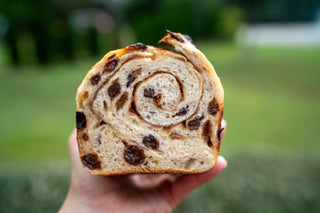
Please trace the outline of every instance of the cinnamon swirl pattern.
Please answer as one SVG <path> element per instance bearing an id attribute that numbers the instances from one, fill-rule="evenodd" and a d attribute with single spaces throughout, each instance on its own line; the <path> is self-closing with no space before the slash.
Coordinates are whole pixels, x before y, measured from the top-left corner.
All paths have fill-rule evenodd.
<path id="1" fill-rule="evenodd" d="M 87 74 L 78 89 L 76 98 L 77 108 L 76 116 L 77 138 L 82 163 L 92 174 L 103 175 L 109 175 L 139 173 L 195 173 L 207 171 L 215 165 L 220 149 L 221 122 L 224 104 L 224 95 L 222 86 L 211 64 L 201 52 L 193 45 L 188 37 L 179 33 L 168 32 L 166 36 L 161 39 L 158 43 L 165 43 L 173 47 L 177 52 L 162 48 L 157 48 L 139 43 L 107 53 Z"/>

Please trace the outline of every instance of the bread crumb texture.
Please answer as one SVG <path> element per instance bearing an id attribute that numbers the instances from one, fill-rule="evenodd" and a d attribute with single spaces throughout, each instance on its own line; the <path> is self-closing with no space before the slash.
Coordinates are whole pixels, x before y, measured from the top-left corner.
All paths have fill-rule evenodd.
<path id="1" fill-rule="evenodd" d="M 214 166 L 219 155 L 220 145 L 221 122 L 224 105 L 224 92 L 219 79 L 212 65 L 200 51 L 183 34 L 168 32 L 158 43 L 165 43 L 175 48 L 177 52 L 162 48 L 157 48 L 139 43 L 107 53 L 87 74 L 78 89 L 76 100 L 77 109 L 76 116 L 77 138 L 81 161 L 84 167 L 93 174 L 100 175 L 113 175 L 139 173 L 198 173 L 206 171 Z"/>

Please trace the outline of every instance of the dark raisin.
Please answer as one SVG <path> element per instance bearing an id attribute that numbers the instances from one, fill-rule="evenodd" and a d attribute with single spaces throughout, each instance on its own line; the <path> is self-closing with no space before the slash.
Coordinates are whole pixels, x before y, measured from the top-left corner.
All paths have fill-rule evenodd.
<path id="1" fill-rule="evenodd" d="M 84 113 L 82 112 L 78 112 L 77 110 L 76 115 L 76 125 L 77 129 L 81 130 L 82 129 L 86 128 L 86 117 Z"/>
<path id="2" fill-rule="evenodd" d="M 109 61 L 105 64 L 104 68 L 104 72 L 108 72 L 106 73 L 113 71 L 116 67 L 118 63 L 119 60 L 118 59 L 114 53 L 113 55 L 108 58 Z"/>
<path id="3" fill-rule="evenodd" d="M 133 81 L 134 83 L 134 81 L 137 77 L 137 75 L 133 72 L 134 73 L 130 73 L 127 77 L 127 82 L 126 86 L 129 87 L 130 86 Z"/>
<path id="4" fill-rule="evenodd" d="M 100 169 L 101 167 L 100 162 L 97 155 L 98 154 L 92 153 L 85 155 L 81 157 L 81 160 L 83 164 L 87 167 L 91 169 Z"/>
<path id="5" fill-rule="evenodd" d="M 150 88 L 146 89 L 144 89 L 144 97 L 151 98 L 155 97 L 154 96 L 154 91 L 155 93 L 154 89 Z"/>
<path id="6" fill-rule="evenodd" d="M 210 121 L 208 121 L 210 120 L 206 121 L 203 127 L 202 136 L 203 139 L 206 140 L 210 139 L 212 135 L 212 126 Z"/>
<path id="7" fill-rule="evenodd" d="M 84 133 L 82 136 L 82 138 L 83 140 L 88 141 L 89 138 L 87 134 Z"/>
<path id="8" fill-rule="evenodd" d="M 174 116 L 174 117 L 177 116 L 181 116 L 186 114 L 189 110 L 189 106 L 187 104 L 187 106 L 180 109 L 179 110 Z"/>
<path id="9" fill-rule="evenodd" d="M 207 144 L 209 147 L 213 147 L 211 146 L 213 145 L 211 139 L 209 138 L 208 142 L 207 140 Z"/>
<path id="10" fill-rule="evenodd" d="M 160 104 L 162 95 L 160 94 L 157 95 L 153 97 L 154 104 L 158 107 L 160 107 Z"/>
<path id="11" fill-rule="evenodd" d="M 127 85 L 125 86 L 130 87 L 130 85 L 134 82 L 137 77 L 137 75 L 141 75 L 141 70 L 143 69 L 139 68 L 137 69 L 131 73 L 127 76 Z"/>
<path id="12" fill-rule="evenodd" d="M 185 120 L 181 122 L 182 126 L 182 128 L 186 128 L 187 125 Z"/>
<path id="13" fill-rule="evenodd" d="M 147 147 L 153 148 L 154 149 L 158 149 L 159 147 L 159 143 L 156 138 L 152 135 L 151 134 L 149 135 L 144 137 L 143 140 L 143 144 Z"/>
<path id="14" fill-rule="evenodd" d="M 112 99 L 119 95 L 121 91 L 121 87 L 119 83 L 115 82 L 108 88 L 108 94 L 110 97 Z"/>
<path id="15" fill-rule="evenodd" d="M 197 130 L 199 128 L 201 120 L 202 120 L 202 117 L 198 118 L 198 117 L 188 122 L 188 124 L 187 124 L 189 129 L 192 130 Z"/>
<path id="16" fill-rule="evenodd" d="M 137 146 L 132 145 L 130 146 L 125 148 L 124 155 L 125 160 L 129 163 L 133 165 L 137 165 L 143 163 L 145 159 L 144 151 Z"/>
<path id="17" fill-rule="evenodd" d="M 90 80 L 91 80 L 91 84 L 93 85 L 97 85 L 99 82 L 101 78 L 102 77 L 98 74 L 97 74 L 93 76 L 92 76 Z"/>
<path id="18" fill-rule="evenodd" d="M 135 43 L 137 44 L 133 44 L 127 47 L 127 49 L 130 49 L 143 50 L 147 49 L 147 46 L 145 44 L 141 43 Z"/>
<path id="19" fill-rule="evenodd" d="M 106 122 L 102 120 L 99 124 L 100 126 L 106 124 Z"/>
<path id="20" fill-rule="evenodd" d="M 209 103 L 207 109 L 208 109 L 208 113 L 212 115 L 215 115 L 219 110 L 219 104 L 215 102 L 215 99 L 210 102 Z"/>
<path id="21" fill-rule="evenodd" d="M 133 102 L 131 102 L 131 106 L 129 110 L 130 110 L 130 112 L 137 114 L 136 107 L 135 108 L 135 103 Z"/>
<path id="22" fill-rule="evenodd" d="M 219 141 L 221 141 L 221 134 L 224 129 L 225 128 L 221 128 L 221 129 L 217 131 L 217 136 Z"/>
<path id="23" fill-rule="evenodd" d="M 123 106 L 127 100 L 128 98 L 128 92 L 124 92 L 118 100 L 115 105 L 116 105 L 117 110 L 118 110 L 123 107 Z"/>

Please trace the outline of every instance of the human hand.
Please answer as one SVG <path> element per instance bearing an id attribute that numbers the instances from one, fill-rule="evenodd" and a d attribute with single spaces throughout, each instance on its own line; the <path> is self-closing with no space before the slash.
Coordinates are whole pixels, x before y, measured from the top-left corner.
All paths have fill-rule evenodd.
<path id="1" fill-rule="evenodd" d="M 71 167 L 71 181 L 69 191 L 65 201 L 60 210 L 60 213 L 80 212 L 88 213 L 92 212 L 96 213 L 105 212 L 119 212 L 124 213 L 131 212 L 151 212 L 155 213 L 160 212 L 172 212 L 175 207 L 194 189 L 206 182 L 212 179 L 222 171 L 227 165 L 226 160 L 220 155 L 215 166 L 215 167 L 206 172 L 198 174 L 179 175 L 173 174 L 139 174 L 115 176 L 96 176 L 89 173 L 83 168 L 80 161 L 78 148 L 76 140 L 76 131 L 74 130 L 69 139 L 69 151 Z M 221 127 L 226 129 L 226 123 L 223 119 Z M 224 129 L 221 135 L 223 139 L 225 133 Z"/>

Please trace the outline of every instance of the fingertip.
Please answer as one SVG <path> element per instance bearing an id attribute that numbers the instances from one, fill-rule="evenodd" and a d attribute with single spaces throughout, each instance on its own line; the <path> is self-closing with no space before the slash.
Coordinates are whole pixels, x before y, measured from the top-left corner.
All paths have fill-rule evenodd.
<path id="1" fill-rule="evenodd" d="M 214 178 L 215 177 L 227 167 L 227 163 L 226 159 L 222 156 L 218 156 L 218 158 L 215 166 L 211 169 L 206 172 L 198 174 L 198 175 L 203 177 L 203 182 L 206 182 Z"/>
<path id="2" fill-rule="evenodd" d="M 219 165 L 220 163 L 223 168 L 227 167 L 228 163 L 226 159 L 222 156 L 218 156 L 217 165 L 219 162 Z"/>
<path id="3" fill-rule="evenodd" d="M 221 129 L 222 129 L 220 134 L 221 140 L 222 142 L 226 133 L 227 122 L 223 119 L 221 123 Z"/>
<path id="4" fill-rule="evenodd" d="M 169 184 L 170 187 L 164 188 L 166 193 L 170 192 L 168 196 L 172 204 L 172 206 L 176 206 L 188 193 L 197 187 L 198 187 L 204 183 L 209 181 L 216 177 L 216 176 L 224 170 L 227 165 L 227 162 L 225 158 L 221 156 L 218 157 L 218 158 L 215 166 L 209 170 L 205 172 L 197 174 L 191 174 L 182 176 L 178 178 L 172 183 Z"/>
<path id="5" fill-rule="evenodd" d="M 221 128 L 226 128 L 227 126 L 227 124 L 226 120 L 222 119 L 221 124 Z"/>

